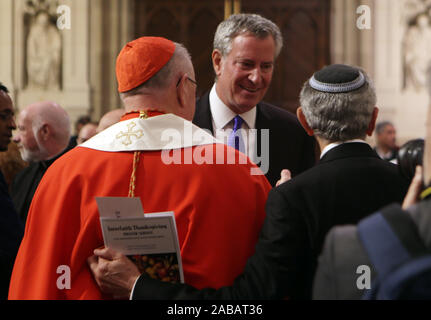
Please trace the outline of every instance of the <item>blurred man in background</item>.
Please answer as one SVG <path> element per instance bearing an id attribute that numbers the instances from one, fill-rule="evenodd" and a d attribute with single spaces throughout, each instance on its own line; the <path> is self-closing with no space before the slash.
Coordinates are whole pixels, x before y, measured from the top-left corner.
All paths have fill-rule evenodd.
<path id="1" fill-rule="evenodd" d="M 103 115 L 99 122 L 99 124 L 97 128 L 97 133 L 98 133 L 109 127 L 114 124 L 120 121 L 122 116 L 125 112 L 125 109 L 121 108 L 119 108 L 110 111 Z"/>
<path id="2" fill-rule="evenodd" d="M 376 144 L 375 150 L 380 157 L 384 160 L 390 161 L 394 162 L 396 160 L 398 149 L 399 149 L 396 144 L 396 130 L 394 126 L 391 122 L 387 121 L 383 121 L 378 123 L 375 130 Z"/>
<path id="3" fill-rule="evenodd" d="M 77 139 L 77 143 L 78 145 L 83 143 L 88 140 L 92 137 L 97 134 L 97 130 L 98 124 L 96 123 L 90 122 L 83 126 L 80 131 Z"/>
<path id="4" fill-rule="evenodd" d="M 22 159 L 30 163 L 30 165 L 17 174 L 12 185 L 12 198 L 18 213 L 24 222 L 26 221 L 28 210 L 37 187 L 44 174 L 50 165 L 63 154 L 70 149 L 70 121 L 67 112 L 60 106 L 53 102 L 38 102 L 28 106 L 21 111 L 18 117 L 18 132 L 13 141 L 18 144 Z"/>

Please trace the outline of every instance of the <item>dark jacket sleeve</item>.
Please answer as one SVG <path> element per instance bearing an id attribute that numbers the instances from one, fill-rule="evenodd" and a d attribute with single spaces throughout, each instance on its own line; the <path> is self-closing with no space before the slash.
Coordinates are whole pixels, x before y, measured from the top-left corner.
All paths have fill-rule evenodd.
<path id="1" fill-rule="evenodd" d="M 322 253 L 319 258 L 319 262 L 314 281 L 313 290 L 313 300 L 321 300 L 336 299 L 337 296 L 336 291 L 335 279 L 334 278 L 336 274 L 333 263 L 334 252 L 333 248 L 334 242 L 334 228 L 328 234 L 326 238 Z"/>
<path id="2" fill-rule="evenodd" d="M 369 273 L 371 285 L 375 275 L 375 271 L 359 239 L 356 226 L 350 225 L 345 226 L 339 226 L 334 228 L 328 233 L 325 244 L 319 263 L 314 282 L 313 295 L 313 299 L 320 300 L 320 299 L 329 300 L 337 299 L 338 300 L 357 300 L 361 299 L 365 291 L 364 289 L 358 287 L 358 280 L 360 283 L 363 276 L 363 271 L 358 270 L 358 267 L 368 267 L 370 271 Z"/>
<path id="3" fill-rule="evenodd" d="M 249 258 L 243 273 L 236 278 L 232 286 L 221 288 L 217 290 L 209 289 L 198 290 L 188 285 L 164 283 L 142 276 L 137 281 L 132 298 L 137 299 L 265 299 L 280 299 L 290 295 L 289 289 L 297 284 L 295 274 L 301 267 L 302 244 L 306 236 L 305 227 L 293 212 L 289 212 L 288 204 L 282 194 L 276 188 L 270 191 L 266 207 L 267 215 L 253 256 Z"/>
<path id="4" fill-rule="evenodd" d="M 8 291 L 11 274 L 15 258 L 23 235 L 24 229 L 23 224 L 15 211 L 13 204 L 8 192 L 6 182 L 5 182 L 2 174 L 0 172 L 0 250 L 0 300 L 3 300 L 7 298 Z"/>

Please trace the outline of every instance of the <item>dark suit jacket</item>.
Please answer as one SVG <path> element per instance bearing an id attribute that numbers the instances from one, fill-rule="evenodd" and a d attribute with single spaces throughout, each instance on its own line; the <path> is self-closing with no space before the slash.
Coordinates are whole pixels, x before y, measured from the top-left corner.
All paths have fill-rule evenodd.
<path id="1" fill-rule="evenodd" d="M 313 299 L 339 299 L 346 300 L 363 298 L 364 290 L 359 290 L 356 284 L 359 276 L 356 272 L 358 266 L 363 265 L 369 266 L 371 270 L 371 285 L 375 279 L 376 273 L 372 266 L 371 262 L 359 239 L 356 226 L 350 225 L 349 226 L 335 227 L 328 233 L 322 254 L 319 259 L 319 265 L 316 274 L 313 290 Z M 420 237 L 427 248 L 431 251 L 431 199 L 427 199 L 408 209 L 410 215 L 414 223 L 417 227 Z"/>
<path id="2" fill-rule="evenodd" d="M 269 129 L 270 134 L 269 159 L 269 169 L 266 176 L 271 185 L 275 186 L 276 182 L 280 179 L 280 173 L 282 169 L 289 169 L 294 177 L 309 168 L 315 164 L 315 141 L 313 137 L 308 136 L 295 116 L 287 111 L 261 101 L 257 106 L 256 118 L 257 140 L 257 151 L 259 155 L 261 148 L 261 140 L 260 129 Z M 195 115 L 193 121 L 194 124 L 204 129 L 210 130 L 214 136 L 212 124 L 212 118 L 209 101 L 209 93 L 206 94 L 197 100 Z"/>
<path id="3" fill-rule="evenodd" d="M 7 299 L 10 279 L 13 266 L 15 259 L 24 231 L 24 226 L 16 213 L 11 199 L 8 192 L 8 187 L 0 170 L 0 300 L 4 300 Z"/>
<path id="4" fill-rule="evenodd" d="M 70 140 L 68 147 L 61 153 L 52 159 L 44 161 L 30 163 L 30 165 L 19 172 L 14 179 L 11 186 L 11 196 L 16 209 L 23 222 L 26 223 L 27 216 L 32 199 L 41 180 L 46 171 L 52 163 L 65 153 L 73 148 L 72 140 Z"/>
<path id="5" fill-rule="evenodd" d="M 208 289 L 198 291 L 186 285 L 163 284 L 141 275 L 136 285 L 133 298 L 158 299 L 197 299 L 201 298 L 220 299 L 279 299 L 285 297 L 311 299 L 312 282 L 319 254 L 326 234 L 332 226 L 343 224 L 352 224 L 390 202 L 401 202 L 407 189 L 407 183 L 400 175 L 396 166 L 379 158 L 369 145 L 361 143 L 346 143 L 331 150 L 322 158 L 319 164 L 280 186 L 271 190 L 266 207 L 266 218 L 256 246 L 255 254 L 248 260 L 243 274 L 237 277 L 232 287 L 225 287 L 218 290 Z"/>

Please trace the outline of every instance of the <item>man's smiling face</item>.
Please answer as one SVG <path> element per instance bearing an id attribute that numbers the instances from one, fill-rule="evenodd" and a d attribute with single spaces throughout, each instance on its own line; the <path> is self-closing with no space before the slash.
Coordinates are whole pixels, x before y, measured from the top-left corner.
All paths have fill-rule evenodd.
<path id="1" fill-rule="evenodd" d="M 212 53 L 213 64 L 217 77 L 216 91 L 221 100 L 233 111 L 239 115 L 250 110 L 258 103 L 262 100 L 271 82 L 274 67 L 275 47 L 275 43 L 272 36 L 261 39 L 249 34 L 243 34 L 234 38 L 231 44 L 231 50 L 224 58 L 217 49 Z"/>

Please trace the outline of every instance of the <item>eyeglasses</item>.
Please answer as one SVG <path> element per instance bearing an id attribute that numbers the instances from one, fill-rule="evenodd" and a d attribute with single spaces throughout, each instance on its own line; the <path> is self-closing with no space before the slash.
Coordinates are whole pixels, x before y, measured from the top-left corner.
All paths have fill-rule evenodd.
<path id="1" fill-rule="evenodd" d="M 197 82 L 189 77 L 187 75 L 186 79 L 187 79 L 197 86 Z M 178 87 L 181 81 L 182 77 L 181 76 L 176 85 L 176 87 Z"/>

